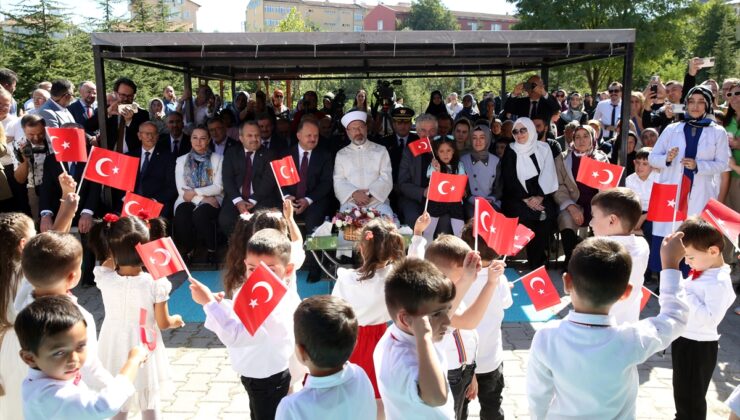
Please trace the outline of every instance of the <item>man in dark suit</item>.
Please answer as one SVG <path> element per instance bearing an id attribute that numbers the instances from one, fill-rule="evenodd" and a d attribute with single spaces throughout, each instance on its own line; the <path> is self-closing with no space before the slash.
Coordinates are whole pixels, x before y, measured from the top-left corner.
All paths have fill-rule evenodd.
<path id="1" fill-rule="evenodd" d="M 227 149 L 238 146 L 240 142 L 227 136 L 227 131 L 226 126 L 221 117 L 217 116 L 207 121 L 208 130 L 211 137 L 211 141 L 208 148 L 214 153 L 224 156 Z"/>
<path id="2" fill-rule="evenodd" d="M 126 153 L 131 150 L 137 150 L 141 148 L 141 143 L 138 137 L 138 129 L 140 124 L 149 120 L 148 112 L 144 109 L 140 109 L 136 112 L 133 111 L 133 107 L 130 106 L 134 101 L 137 89 L 135 82 L 127 78 L 120 78 L 114 82 L 114 91 L 117 97 L 117 101 L 112 101 L 107 110 L 106 126 L 107 132 L 107 148 L 122 153 Z M 99 129 L 97 113 L 102 111 L 98 108 L 92 118 L 85 121 L 85 131 L 94 131 Z M 124 105 L 120 111 L 119 110 L 119 105 Z"/>
<path id="3" fill-rule="evenodd" d="M 257 116 L 256 120 L 260 130 L 260 136 L 263 148 L 274 152 L 276 156 L 280 157 L 285 155 L 288 151 L 289 147 L 288 140 L 276 134 L 272 117 L 268 114 L 264 113 Z"/>
<path id="4" fill-rule="evenodd" d="M 67 107 L 68 110 L 72 115 L 76 123 L 84 126 L 87 120 L 94 117 L 97 107 L 96 96 L 96 87 L 94 83 L 90 81 L 84 81 L 79 88 L 79 99 Z M 92 135 L 96 132 L 86 130 L 87 135 Z"/>
<path id="5" fill-rule="evenodd" d="M 167 116 L 166 123 L 169 133 L 164 133 L 160 135 L 156 147 L 157 149 L 167 151 L 171 153 L 176 158 L 186 154 L 191 150 L 190 136 L 183 132 L 184 125 L 183 120 L 183 116 L 180 112 L 174 111 Z"/>
<path id="6" fill-rule="evenodd" d="M 398 195 L 398 212 L 403 223 L 412 227 L 418 217 L 422 214 L 426 198 L 426 191 L 429 181 L 426 175 L 427 170 L 432 160 L 432 155 L 428 152 L 415 157 L 407 147 L 402 152 L 397 183 Z M 437 118 L 429 114 L 423 114 L 416 118 L 416 127 L 418 135 L 422 138 L 427 137 L 431 139 L 435 137 L 437 132 Z"/>
<path id="7" fill-rule="evenodd" d="M 142 147 L 136 150 L 131 150 L 126 154 L 140 159 L 134 192 L 149 199 L 153 199 L 165 205 L 160 216 L 167 218 L 172 217 L 172 207 L 178 195 L 175 180 L 175 159 L 169 151 L 156 148 L 158 137 L 158 128 L 154 123 L 146 121 L 140 125 L 138 134 Z M 122 204 L 122 200 L 114 200 L 117 210 Z"/>
<path id="8" fill-rule="evenodd" d="M 388 136 L 380 138 L 377 143 L 386 147 L 391 161 L 394 189 L 389 197 L 391 206 L 397 214 L 399 212 L 398 181 L 399 169 L 402 155 L 409 143 L 419 138 L 415 133 L 411 133 L 411 120 L 414 115 L 413 109 L 405 107 L 399 107 L 391 110 L 392 126 L 395 133 Z"/>
<path id="9" fill-rule="evenodd" d="M 241 145 L 225 149 L 222 170 L 222 179 L 224 190 L 224 198 L 219 216 L 219 225 L 225 235 L 231 235 L 238 215 L 262 208 L 281 207 L 282 199 L 275 178 L 269 165 L 270 161 L 275 159 L 274 153 L 261 147 L 259 128 L 255 121 L 248 121 L 243 123 L 240 132 Z"/>
<path id="10" fill-rule="evenodd" d="M 41 218 L 40 223 L 40 230 L 44 232 L 50 230 L 54 222 L 54 217 L 58 212 L 62 195 L 62 190 L 58 180 L 63 165 L 66 172 L 72 176 L 78 184 L 82 181 L 86 163 L 82 162 L 64 163 L 60 164 L 56 159 L 54 154 L 49 154 L 44 161 L 41 192 L 39 199 L 39 206 Z M 93 218 L 96 216 L 100 217 L 103 212 L 100 198 L 101 194 L 101 184 L 85 180 L 81 186 L 79 203 L 74 222 L 76 222 L 83 246 L 82 274 L 81 283 L 85 286 L 94 286 L 94 279 L 93 270 L 95 266 L 95 256 L 87 246 L 87 234 L 93 225 Z"/>
<path id="11" fill-rule="evenodd" d="M 554 96 L 548 94 L 542 81 L 539 76 L 532 76 L 524 83 L 520 83 L 516 85 L 513 91 L 509 96 L 504 105 L 503 112 L 505 119 L 515 119 L 519 117 L 528 117 L 532 119 L 539 117 L 546 121 L 550 121 L 554 112 L 560 109 L 559 104 Z M 520 97 L 522 92 L 526 92 L 528 96 Z"/>

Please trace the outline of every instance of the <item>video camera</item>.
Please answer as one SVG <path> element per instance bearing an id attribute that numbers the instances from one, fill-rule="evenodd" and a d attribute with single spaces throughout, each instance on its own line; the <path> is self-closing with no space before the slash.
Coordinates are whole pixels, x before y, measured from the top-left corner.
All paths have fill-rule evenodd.
<path id="1" fill-rule="evenodd" d="M 381 103 L 389 102 L 393 101 L 394 95 L 394 90 L 393 86 L 402 86 L 402 80 L 397 79 L 392 81 L 384 80 L 378 80 L 375 91 L 373 93 L 374 98 Z"/>
<path id="2" fill-rule="evenodd" d="M 343 88 L 337 90 L 335 95 L 331 102 L 331 108 L 332 116 L 334 116 L 343 114 L 344 108 L 347 98 Z"/>

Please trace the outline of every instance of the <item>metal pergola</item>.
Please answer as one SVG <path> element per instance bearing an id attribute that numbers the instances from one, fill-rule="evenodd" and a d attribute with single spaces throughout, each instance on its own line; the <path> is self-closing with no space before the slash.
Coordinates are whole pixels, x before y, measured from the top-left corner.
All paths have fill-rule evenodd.
<path id="1" fill-rule="evenodd" d="M 540 72 L 546 86 L 550 68 L 613 57 L 623 57 L 623 95 L 630 94 L 636 29 L 610 29 L 602 30 L 469 31 L 436 31 L 269 33 L 93 33 L 91 37 L 98 91 L 106 92 L 104 60 L 113 60 L 183 73 L 186 88 L 191 89 L 191 77 L 232 81 L 232 93 L 237 80 L 303 80 L 337 78 L 416 77 L 451 77 L 468 76 L 501 77 L 502 95 L 506 93 L 506 76 L 535 70 Z M 629 96 L 625 97 L 621 112 L 621 161 L 625 162 L 629 114 Z M 105 113 L 99 113 L 102 142 L 106 142 Z M 99 106 L 106 110 L 105 95 L 98 95 Z"/>

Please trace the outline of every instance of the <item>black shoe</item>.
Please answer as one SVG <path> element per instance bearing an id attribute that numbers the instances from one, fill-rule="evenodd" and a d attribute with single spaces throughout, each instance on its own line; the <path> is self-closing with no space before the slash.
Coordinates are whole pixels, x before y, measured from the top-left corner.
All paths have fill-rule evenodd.
<path id="1" fill-rule="evenodd" d="M 307 283 L 316 283 L 322 280 L 322 278 L 321 271 L 317 270 L 312 270 L 308 272 L 307 281 Z"/>

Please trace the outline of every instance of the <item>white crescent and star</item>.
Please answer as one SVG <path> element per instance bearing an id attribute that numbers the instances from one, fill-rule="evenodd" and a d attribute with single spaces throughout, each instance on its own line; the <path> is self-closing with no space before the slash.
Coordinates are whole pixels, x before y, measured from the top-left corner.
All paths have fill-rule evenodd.
<path id="1" fill-rule="evenodd" d="M 95 166 L 95 169 L 98 174 L 99 175 L 103 177 L 108 177 L 109 175 L 110 174 L 106 174 L 102 171 L 102 167 L 103 163 L 108 162 L 112 162 L 112 159 L 108 158 L 103 158 L 99 160 L 98 161 Z M 114 169 L 114 173 L 118 173 L 115 171 Z"/>
<path id="2" fill-rule="evenodd" d="M 154 253 L 152 254 L 160 254 L 164 256 L 164 258 L 163 262 L 159 263 L 157 263 L 154 257 L 150 257 L 150 262 L 151 262 L 160 266 L 167 266 L 171 261 L 172 257 L 170 252 L 162 248 L 158 248 L 152 252 Z"/>
<path id="3" fill-rule="evenodd" d="M 607 180 L 605 181 L 600 181 L 598 182 L 602 185 L 608 185 L 612 183 L 614 179 L 614 174 L 611 170 L 604 169 L 600 171 L 603 172 L 607 174 Z M 599 173 L 598 171 L 594 171 L 593 173 L 592 171 L 592 177 L 595 178 L 600 178 Z"/>
<path id="4" fill-rule="evenodd" d="M 130 209 L 130 206 L 135 203 L 140 206 L 142 205 L 135 200 L 130 200 L 124 207 L 124 212 L 127 214 L 132 216 L 138 214 L 134 212 L 133 213 Z"/>
<path id="5" fill-rule="evenodd" d="M 534 284 L 538 282 L 542 282 L 542 288 L 538 289 L 537 290 L 540 295 L 544 294 L 544 288 L 546 285 L 545 281 L 540 277 L 535 277 L 530 280 L 529 285 L 532 290 L 535 290 Z"/>
<path id="6" fill-rule="evenodd" d="M 667 202 L 667 206 L 670 207 L 675 207 L 676 201 L 674 200 L 668 200 Z"/>
<path id="7" fill-rule="evenodd" d="M 443 195 L 447 195 L 451 192 L 454 191 L 454 186 L 451 187 L 449 191 L 445 192 L 443 188 L 445 184 L 450 184 L 450 182 L 448 181 L 444 181 L 440 182 L 437 189 L 438 189 L 439 194 Z"/>
<path id="8" fill-rule="evenodd" d="M 267 299 L 263 302 L 265 303 L 269 302 L 273 296 L 273 288 L 268 282 L 264 281 L 258 281 L 252 288 L 252 293 L 259 288 L 264 288 L 268 294 Z M 250 306 L 254 307 L 257 306 L 257 299 L 250 299 Z"/>
<path id="9" fill-rule="evenodd" d="M 488 226 L 487 228 L 488 224 L 486 221 L 486 217 L 489 217 L 490 219 L 490 215 L 487 211 L 483 211 L 485 212 L 482 212 L 480 217 L 481 223 L 483 226 L 483 231 L 484 229 L 487 233 L 489 231 Z"/>
<path id="10" fill-rule="evenodd" d="M 419 143 L 418 149 L 423 150 L 428 150 L 429 147 L 427 141 L 426 141 Z"/>
<path id="11" fill-rule="evenodd" d="M 288 179 L 290 178 L 290 174 L 286 175 L 284 171 L 285 169 L 289 169 L 285 166 L 282 166 L 279 171 L 282 177 L 286 179 Z M 291 171 L 292 173 L 292 170 Z"/>

